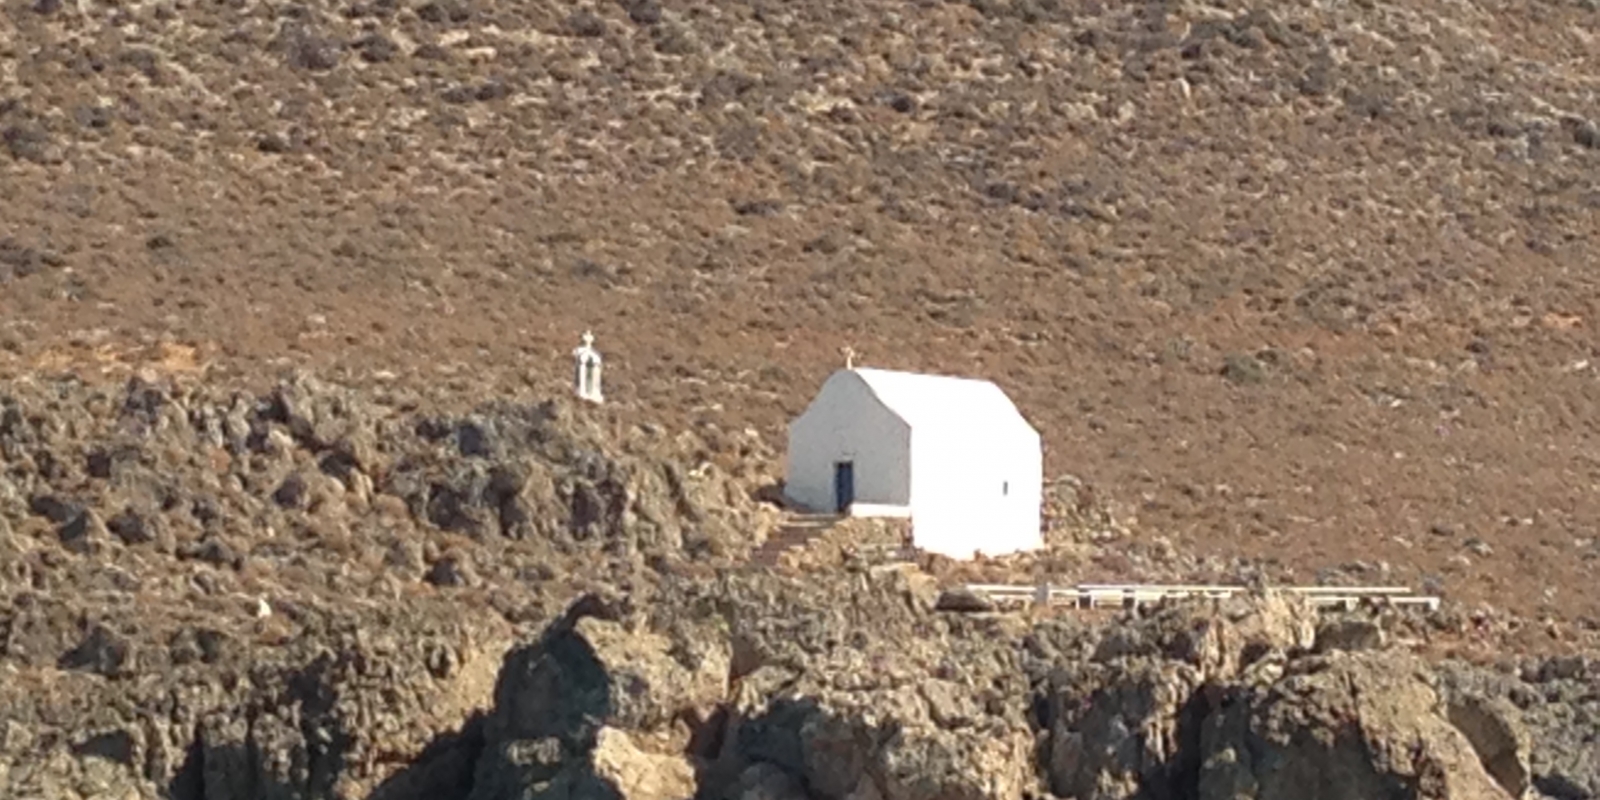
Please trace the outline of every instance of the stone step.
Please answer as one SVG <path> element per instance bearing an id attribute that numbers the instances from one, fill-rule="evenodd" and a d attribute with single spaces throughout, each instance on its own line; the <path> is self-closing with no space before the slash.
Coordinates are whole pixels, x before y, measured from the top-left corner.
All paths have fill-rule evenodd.
<path id="1" fill-rule="evenodd" d="M 767 540 L 751 554 L 750 559 L 752 563 L 768 566 L 776 566 L 785 554 L 803 549 L 822 535 L 825 530 L 807 530 L 781 529 L 772 534 Z"/>
<path id="2" fill-rule="evenodd" d="M 762 545 L 751 553 L 749 561 L 752 565 L 772 567 L 779 564 L 787 553 L 803 549 L 826 534 L 847 517 L 838 514 L 790 512 L 784 516 L 779 526 Z M 886 554 L 895 555 L 901 548 L 883 546 L 866 548 L 870 550 L 883 550 Z"/>
<path id="3" fill-rule="evenodd" d="M 785 550 L 801 548 L 816 540 L 818 536 L 790 536 L 774 535 L 761 545 L 757 550 Z"/>
<path id="4" fill-rule="evenodd" d="M 823 536 L 823 532 L 807 531 L 800 531 L 780 529 L 769 534 L 766 542 L 771 543 L 809 541 Z"/>
<path id="5" fill-rule="evenodd" d="M 785 524 L 796 527 L 819 528 L 827 528 L 839 523 L 845 517 L 838 515 L 799 515 L 791 514 L 784 517 Z"/>
<path id="6" fill-rule="evenodd" d="M 828 530 L 834 527 L 838 523 L 834 522 L 816 523 L 788 521 L 783 524 L 782 528 L 787 529 L 808 531 L 815 532 Z"/>

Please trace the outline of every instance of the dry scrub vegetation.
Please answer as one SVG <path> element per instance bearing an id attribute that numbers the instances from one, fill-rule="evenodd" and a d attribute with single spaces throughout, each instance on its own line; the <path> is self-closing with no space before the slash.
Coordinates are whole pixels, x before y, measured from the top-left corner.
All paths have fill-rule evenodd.
<path id="1" fill-rule="evenodd" d="M 850 342 L 874 365 L 990 375 L 1010 390 L 1046 434 L 1050 472 L 1076 474 L 1133 509 L 1140 531 L 1196 558 L 1273 560 L 1290 580 L 1336 569 L 1367 579 L 1436 586 L 1454 598 L 1592 628 L 1600 618 L 1593 458 L 1596 162 L 1595 10 L 1584 2 L 932 2 L 502 2 L 495 0 L 120 3 L 8 0 L 0 21 L 0 372 L 117 369 L 102 356 L 126 348 L 191 347 L 210 375 L 260 376 L 289 364 L 486 394 L 558 387 L 576 333 L 593 326 L 610 360 L 609 395 L 668 426 L 777 434 Z"/>

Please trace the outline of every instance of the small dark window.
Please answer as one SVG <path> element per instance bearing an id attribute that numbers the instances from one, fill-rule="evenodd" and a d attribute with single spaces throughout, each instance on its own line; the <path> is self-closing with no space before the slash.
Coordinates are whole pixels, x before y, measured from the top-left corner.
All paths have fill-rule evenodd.
<path id="1" fill-rule="evenodd" d="M 1002 483 L 1002 492 L 1003 496 L 1009 496 L 1009 482 L 1007 481 Z"/>

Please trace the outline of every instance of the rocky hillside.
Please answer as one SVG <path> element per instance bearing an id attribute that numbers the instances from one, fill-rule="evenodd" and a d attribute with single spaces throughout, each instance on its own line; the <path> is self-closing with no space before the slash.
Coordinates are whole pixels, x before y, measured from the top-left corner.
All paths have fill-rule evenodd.
<path id="1" fill-rule="evenodd" d="M 1050 474 L 1077 474 L 1194 556 L 1270 558 L 1306 577 L 1355 564 L 1529 617 L 1600 626 L 1593 464 L 1596 189 L 1595 13 L 1587 0 L 1307 3 L 832 0 L 798 3 L 679 0 L 306 0 L 298 3 L 8 0 L 0 27 L 0 375 L 70 368 L 90 378 L 176 346 L 203 364 L 254 376 L 285 364 L 388 371 L 414 385 L 465 378 L 509 390 L 558 371 L 586 327 L 609 357 L 608 395 L 680 428 L 703 422 L 775 436 L 852 344 L 867 364 L 994 377 L 1044 431 Z"/>
<path id="2" fill-rule="evenodd" d="M 225 800 L 591 797 L 775 800 L 1596 797 L 1600 595 L 1595 456 L 1599 112 L 1590 65 L 1598 36 L 1593 0 L 1142 1 L 742 0 L 3 0 L 0 15 L 0 797 Z M 909 578 L 867 569 L 836 541 L 786 579 L 745 562 L 781 521 L 769 504 L 783 426 L 838 363 L 845 344 L 871 365 L 993 377 L 1042 430 L 1059 530 L 1039 557 L 960 565 L 925 559 Z M 1272 597 L 1119 619 L 1002 615 L 936 597 L 960 578 L 1404 583 L 1448 599 L 1442 615 L 1318 618 Z M 560 402 L 570 348 L 591 327 L 607 360 L 605 409 Z"/>
<path id="3" fill-rule="evenodd" d="M 617 585 L 646 565 L 730 561 L 757 544 L 771 511 L 758 508 L 745 483 L 715 467 L 711 446 L 696 438 L 631 427 L 559 403 L 496 402 L 456 409 L 413 392 L 364 392 L 295 377 L 261 393 L 135 381 L 113 392 L 69 382 L 12 383 L 0 395 L 0 690 L 7 708 L 0 782 L 6 797 L 96 796 L 97 764 L 118 764 L 187 798 L 253 797 L 207 783 L 213 772 L 248 788 L 256 743 L 313 738 L 281 765 L 303 796 L 351 796 L 361 777 L 414 756 L 430 738 L 484 704 L 505 647 L 529 634 L 591 579 Z M 82 772 L 35 758 L 60 744 L 70 758 L 96 752 Z M 338 746 L 337 763 L 318 749 Z"/>
<path id="4" fill-rule="evenodd" d="M 775 523 L 776 510 L 752 498 L 769 485 L 760 440 L 668 434 L 617 412 L 516 398 L 462 404 L 453 393 L 347 386 L 298 374 L 261 390 L 210 383 L 133 380 L 114 392 L 71 381 L 14 383 L 0 402 L 0 797 L 172 800 L 608 798 L 1159 798 L 1318 797 L 1593 797 L 1600 784 L 1595 733 L 1600 714 L 1600 667 L 1591 656 L 1440 660 L 1446 648 L 1476 634 L 1492 650 L 1504 634 L 1462 614 L 1322 616 L 1271 594 L 1210 607 L 1172 607 L 1145 618 L 995 614 L 940 586 L 972 569 L 1056 575 L 1103 557 L 1070 525 L 1044 554 L 1010 563 L 880 571 L 839 555 L 787 577 L 745 561 Z M 1079 497 L 1076 524 L 1102 534 L 1105 516 Z"/>

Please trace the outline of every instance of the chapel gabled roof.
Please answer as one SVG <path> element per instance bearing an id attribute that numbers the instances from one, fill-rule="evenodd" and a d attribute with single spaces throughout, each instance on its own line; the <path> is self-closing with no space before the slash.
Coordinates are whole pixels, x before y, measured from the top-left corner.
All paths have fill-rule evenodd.
<path id="1" fill-rule="evenodd" d="M 861 379 L 883 405 L 913 428 L 958 425 L 971 428 L 989 428 L 998 423 L 1017 423 L 1032 429 L 1015 404 L 995 383 L 986 380 L 868 368 L 854 368 L 851 372 Z"/>

